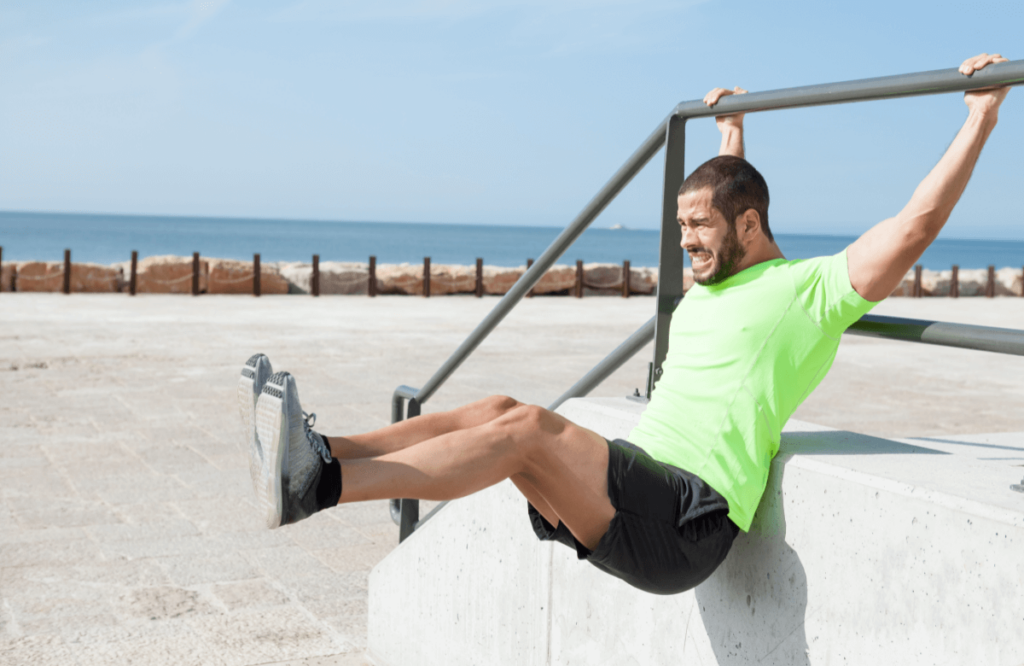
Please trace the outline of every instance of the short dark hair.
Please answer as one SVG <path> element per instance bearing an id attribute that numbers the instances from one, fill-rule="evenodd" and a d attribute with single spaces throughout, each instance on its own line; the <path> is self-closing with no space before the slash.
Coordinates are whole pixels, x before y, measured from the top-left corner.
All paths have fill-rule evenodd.
<path id="1" fill-rule="evenodd" d="M 726 155 L 716 157 L 702 164 L 686 178 L 679 191 L 680 196 L 688 192 L 711 188 L 712 192 L 712 206 L 720 212 L 730 224 L 735 224 L 736 219 L 750 208 L 759 213 L 763 232 L 769 241 L 774 241 L 768 222 L 769 191 L 766 182 L 760 173 L 746 160 L 735 156 Z"/>

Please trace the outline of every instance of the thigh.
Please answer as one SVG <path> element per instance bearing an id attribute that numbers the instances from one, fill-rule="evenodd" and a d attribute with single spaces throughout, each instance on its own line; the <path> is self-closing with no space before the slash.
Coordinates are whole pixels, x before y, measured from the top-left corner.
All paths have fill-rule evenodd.
<path id="1" fill-rule="evenodd" d="M 604 438 L 590 430 L 577 425 L 554 412 L 531 406 L 524 406 L 509 431 L 515 446 L 525 452 L 519 474 L 540 496 L 577 539 L 589 549 L 593 549 L 607 530 L 615 511 L 608 494 L 608 443 Z"/>

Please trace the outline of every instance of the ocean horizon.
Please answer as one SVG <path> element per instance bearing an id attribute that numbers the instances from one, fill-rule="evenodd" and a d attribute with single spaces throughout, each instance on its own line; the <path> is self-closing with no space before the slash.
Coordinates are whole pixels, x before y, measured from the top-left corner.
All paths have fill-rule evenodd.
<path id="1" fill-rule="evenodd" d="M 141 257 L 156 255 L 190 256 L 194 251 L 209 257 L 248 260 L 258 251 L 262 261 L 310 261 L 313 254 L 319 254 L 321 261 L 366 261 L 373 254 L 379 263 L 419 263 L 428 255 L 435 264 L 473 264 L 478 256 L 488 265 L 517 266 L 538 257 L 560 233 L 562 228 L 441 223 L 332 221 L 16 212 L 0 212 L 0 245 L 3 249 L 3 261 L 61 261 L 65 247 L 72 250 L 72 261 L 109 264 L 127 260 L 135 249 Z M 633 266 L 657 266 L 658 230 L 592 226 L 582 234 L 557 263 L 572 264 L 578 259 L 588 262 L 620 263 L 628 259 Z M 988 267 L 1024 267 L 1024 241 L 938 238 L 919 261 L 926 269 L 941 270 L 956 264 L 965 269 Z M 786 258 L 796 259 L 835 254 L 855 240 L 855 236 L 774 233 Z"/>

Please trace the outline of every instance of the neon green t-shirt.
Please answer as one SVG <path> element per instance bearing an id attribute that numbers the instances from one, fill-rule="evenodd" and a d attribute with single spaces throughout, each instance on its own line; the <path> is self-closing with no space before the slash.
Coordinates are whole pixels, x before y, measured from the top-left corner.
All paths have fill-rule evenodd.
<path id="1" fill-rule="evenodd" d="M 783 425 L 831 368 L 842 332 L 875 305 L 857 294 L 849 280 L 846 250 L 834 256 L 792 261 L 779 259 L 757 264 L 714 286 L 693 285 L 672 316 L 664 373 L 629 440 L 647 451 L 654 458 L 697 474 L 729 501 L 730 519 L 747 532 L 766 485 L 771 460 L 778 451 Z"/>

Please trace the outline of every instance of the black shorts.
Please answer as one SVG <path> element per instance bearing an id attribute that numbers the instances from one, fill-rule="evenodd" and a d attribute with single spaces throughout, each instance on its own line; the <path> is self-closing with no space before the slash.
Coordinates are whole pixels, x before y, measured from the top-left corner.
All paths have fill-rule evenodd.
<path id="1" fill-rule="evenodd" d="M 610 501 L 616 511 L 607 532 L 592 552 L 579 542 L 562 523 L 555 529 L 531 504 L 528 509 L 534 531 L 541 540 L 554 540 L 575 549 L 579 558 L 641 590 L 657 594 L 675 594 L 692 588 L 707 579 L 726 557 L 739 529 L 727 516 L 729 509 L 727 500 L 695 474 L 653 459 L 642 449 L 624 440 L 609 441 L 608 490 Z"/>

